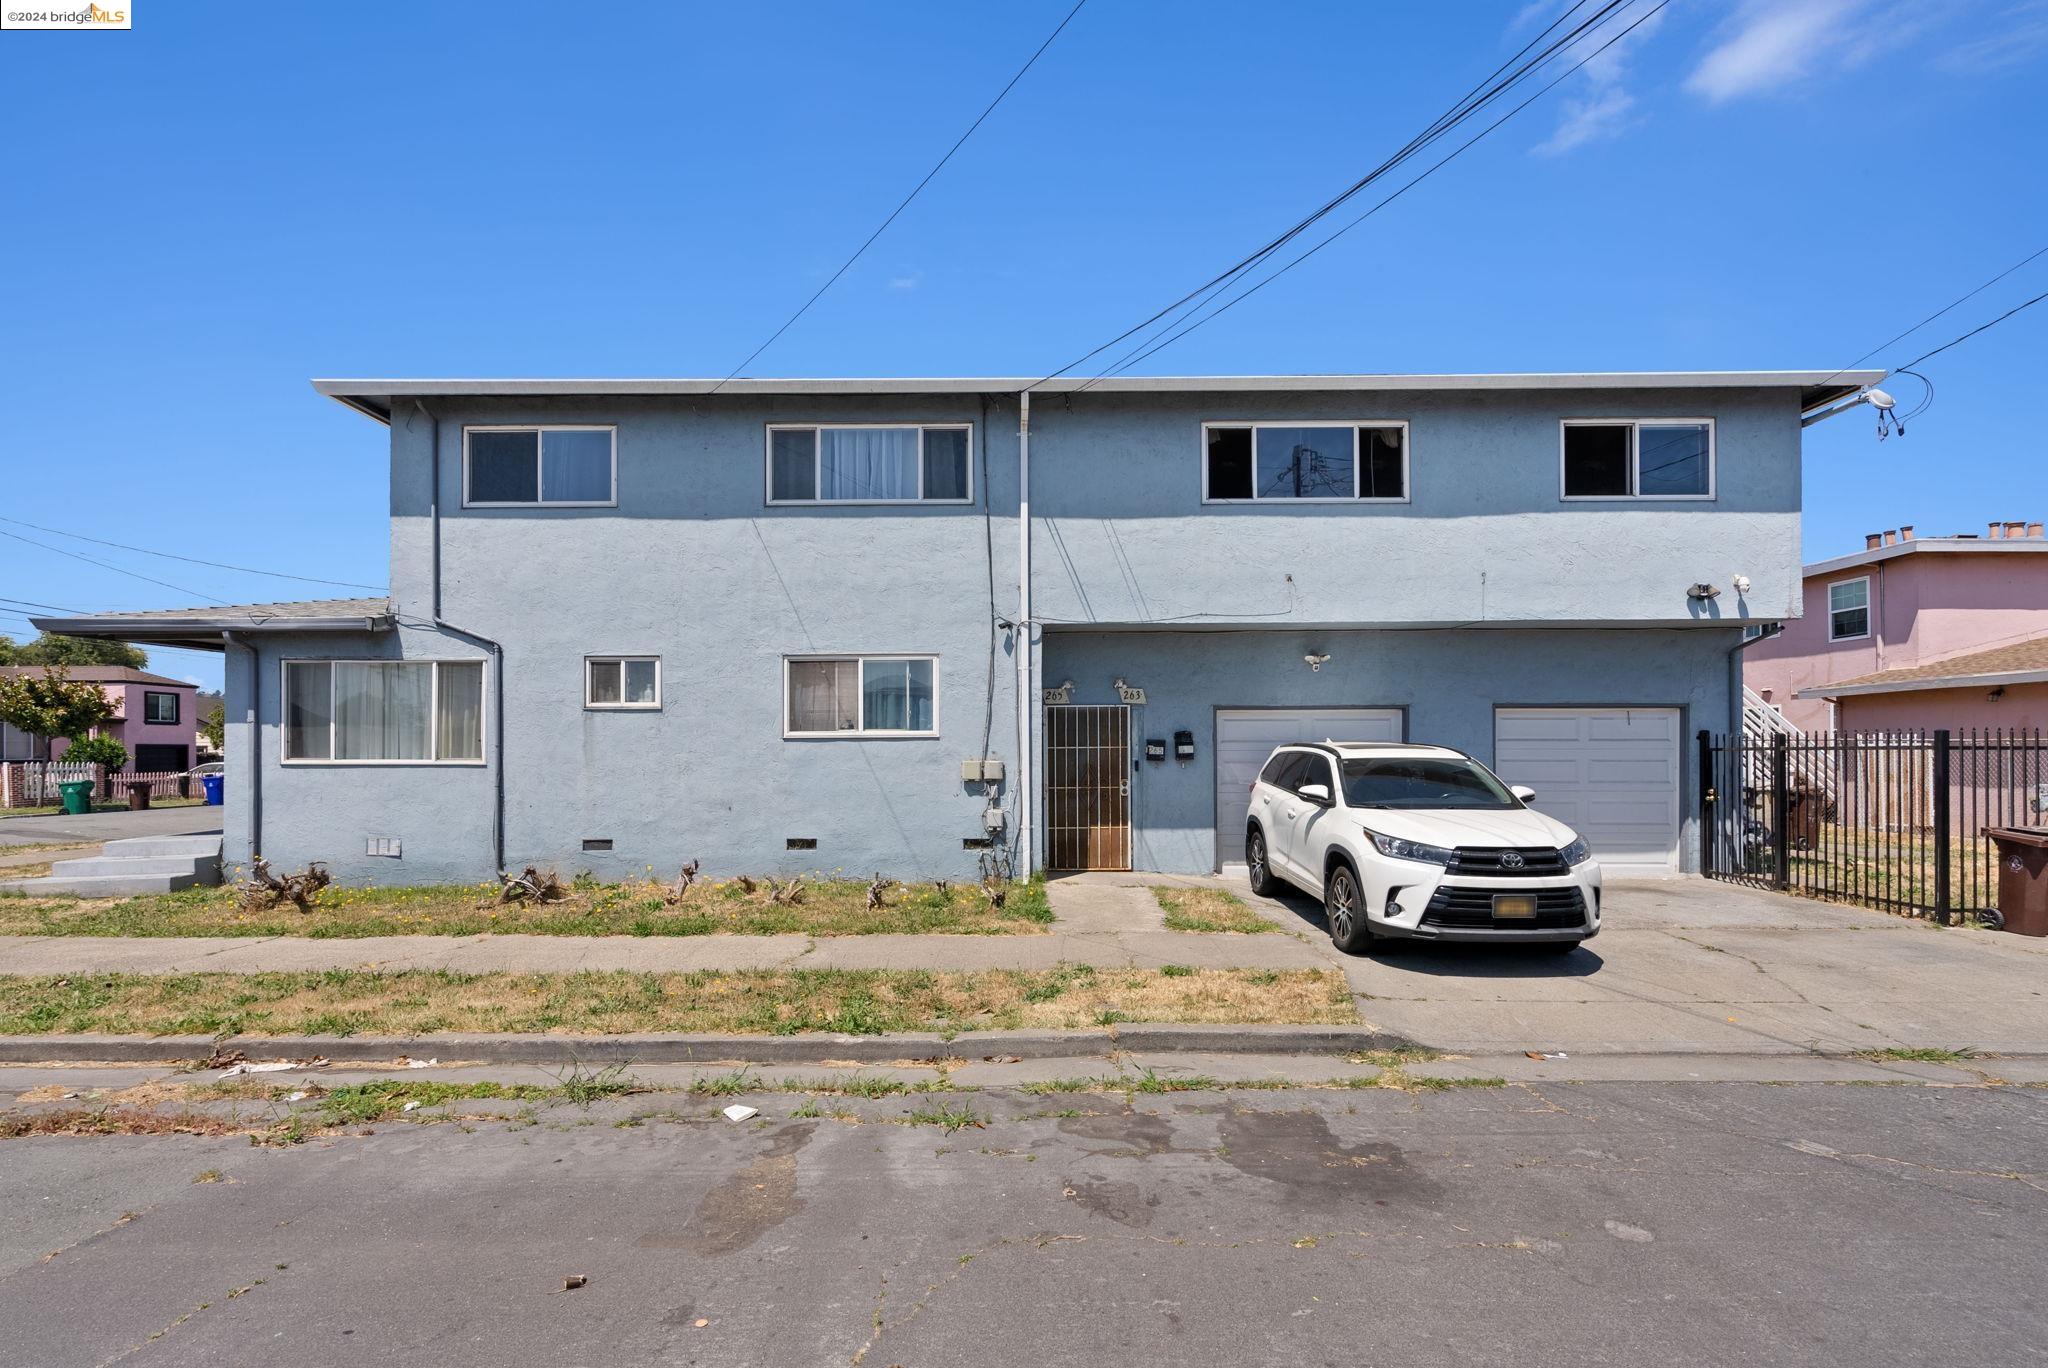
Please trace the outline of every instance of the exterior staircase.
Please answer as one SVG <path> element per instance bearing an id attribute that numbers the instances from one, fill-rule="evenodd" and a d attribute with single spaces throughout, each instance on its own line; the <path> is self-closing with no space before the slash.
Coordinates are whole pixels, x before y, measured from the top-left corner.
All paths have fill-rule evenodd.
<path id="1" fill-rule="evenodd" d="M 64 893 L 92 897 L 168 892 L 191 887 L 221 883 L 221 835 L 131 837 L 106 843 L 99 855 L 55 862 L 47 876 L 0 883 L 0 889 L 36 894 Z"/>

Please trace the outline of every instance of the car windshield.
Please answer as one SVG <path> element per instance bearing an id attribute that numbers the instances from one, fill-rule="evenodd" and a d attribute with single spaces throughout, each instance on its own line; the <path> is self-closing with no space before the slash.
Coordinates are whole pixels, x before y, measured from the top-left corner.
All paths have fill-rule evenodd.
<path id="1" fill-rule="evenodd" d="M 1490 772 L 1474 761 L 1462 758 L 1390 757 L 1343 760 L 1342 769 L 1346 803 L 1354 807 L 1406 809 L 1507 809 L 1520 805 Z"/>

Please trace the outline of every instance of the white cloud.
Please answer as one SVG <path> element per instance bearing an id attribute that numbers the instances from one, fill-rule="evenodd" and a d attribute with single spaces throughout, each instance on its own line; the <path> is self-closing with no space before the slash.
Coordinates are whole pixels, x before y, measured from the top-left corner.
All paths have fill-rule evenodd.
<path id="1" fill-rule="evenodd" d="M 2025 0 L 2001 11 L 1994 19 L 2004 27 L 1982 38 L 1959 45 L 1939 58 L 1939 67 L 1952 74 L 1967 75 L 1990 74 L 2027 63 L 2048 53 L 2048 0 Z"/>
<path id="2" fill-rule="evenodd" d="M 1531 150 L 1538 155 L 1557 156 L 1586 144 L 1618 136 L 1635 122 L 1630 116 L 1637 102 L 1625 87 L 1634 50 L 1653 35 L 1662 22 L 1664 11 L 1658 10 L 1605 49 L 1588 58 L 1578 74 L 1585 86 L 1581 94 L 1564 97 L 1559 123 L 1552 135 Z M 1598 49 L 1619 31 L 1611 25 L 1592 31 L 1565 53 L 1566 60 L 1587 46 Z M 1624 29 L 1632 16 L 1625 10 L 1617 20 Z"/>
<path id="3" fill-rule="evenodd" d="M 921 277 L 915 274 L 892 277 L 887 281 L 888 289 L 900 291 L 912 291 L 919 287 Z"/>
<path id="4" fill-rule="evenodd" d="M 1748 96 L 1775 94 L 1817 75 L 1854 68 L 1887 51 L 1904 46 L 1954 11 L 1919 0 L 1892 0 L 1881 5 L 1874 0 L 1746 0 L 1718 32 L 1716 42 L 1685 82 L 1686 89 L 1715 103 Z"/>

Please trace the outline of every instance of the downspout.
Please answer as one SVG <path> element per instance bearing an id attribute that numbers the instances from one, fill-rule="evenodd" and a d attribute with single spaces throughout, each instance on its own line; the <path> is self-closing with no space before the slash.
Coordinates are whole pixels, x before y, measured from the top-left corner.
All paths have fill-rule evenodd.
<path id="1" fill-rule="evenodd" d="M 247 653 L 249 664 L 248 696 L 245 717 L 251 761 L 249 789 L 249 854 L 252 862 L 262 854 L 262 777 L 265 764 L 258 715 L 258 701 L 261 689 L 261 667 L 257 649 L 232 631 L 223 631 L 223 642 Z"/>
<path id="2" fill-rule="evenodd" d="M 441 485 L 440 430 L 438 418 L 418 399 L 414 405 L 430 424 L 431 621 L 436 628 L 482 646 L 492 654 L 493 691 L 491 768 L 493 777 L 493 861 L 495 871 L 502 876 L 505 868 L 505 819 L 506 791 L 504 737 L 505 698 L 503 647 L 497 641 L 452 624 L 442 616 Z"/>
<path id="3" fill-rule="evenodd" d="M 1018 873 L 1027 880 L 1035 871 L 1032 835 L 1036 801 L 1034 752 L 1031 721 L 1034 701 L 1032 660 L 1031 541 L 1029 479 L 1029 457 L 1031 392 L 1027 389 L 1021 392 L 1018 434 L 1018 473 L 1019 603 L 1017 627 L 1017 713 L 1019 797 L 1019 850 Z"/>

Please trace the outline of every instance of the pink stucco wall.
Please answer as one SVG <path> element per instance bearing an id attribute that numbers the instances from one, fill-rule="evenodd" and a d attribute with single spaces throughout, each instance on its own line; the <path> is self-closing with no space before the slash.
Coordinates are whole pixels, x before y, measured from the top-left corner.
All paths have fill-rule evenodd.
<path id="1" fill-rule="evenodd" d="M 181 745 L 186 747 L 188 766 L 196 752 L 197 720 L 195 713 L 196 690 L 193 686 L 131 682 L 109 682 L 99 685 L 116 707 L 116 717 L 97 729 L 99 734 L 114 736 L 127 748 L 132 758 L 137 756 L 141 745 Z M 179 720 L 171 725 L 145 722 L 144 692 L 171 692 L 179 697 Z M 51 759 L 60 759 L 69 743 L 61 738 L 51 742 Z"/>
<path id="2" fill-rule="evenodd" d="M 1840 730 L 1859 732 L 1930 731 L 1943 727 L 1955 731 L 1981 730 L 2036 731 L 2048 732 L 2048 682 L 2007 686 L 2002 697 L 1994 702 L 1985 688 L 1923 690 L 1901 693 L 1853 696 L 1840 699 Z"/>
<path id="3" fill-rule="evenodd" d="M 1794 698 L 1798 691 L 1884 670 L 1911 667 L 2048 634 L 2048 554 L 1990 549 L 1998 544 L 1986 542 L 1982 551 L 1918 552 L 1809 578 L 1804 583 L 1802 618 L 1786 623 L 1780 634 L 1751 644 L 1744 652 L 1744 683 L 1780 707 L 1788 720 L 1805 731 L 1824 731 L 1831 726 L 1826 700 Z M 1865 576 L 1870 578 L 1871 636 L 1860 640 L 1829 642 L 1828 585 Z M 1943 721 L 1916 726 L 2022 725 L 2006 721 L 1971 723 Z M 1852 729 L 1846 720 L 1835 719 L 1842 729 Z"/>

